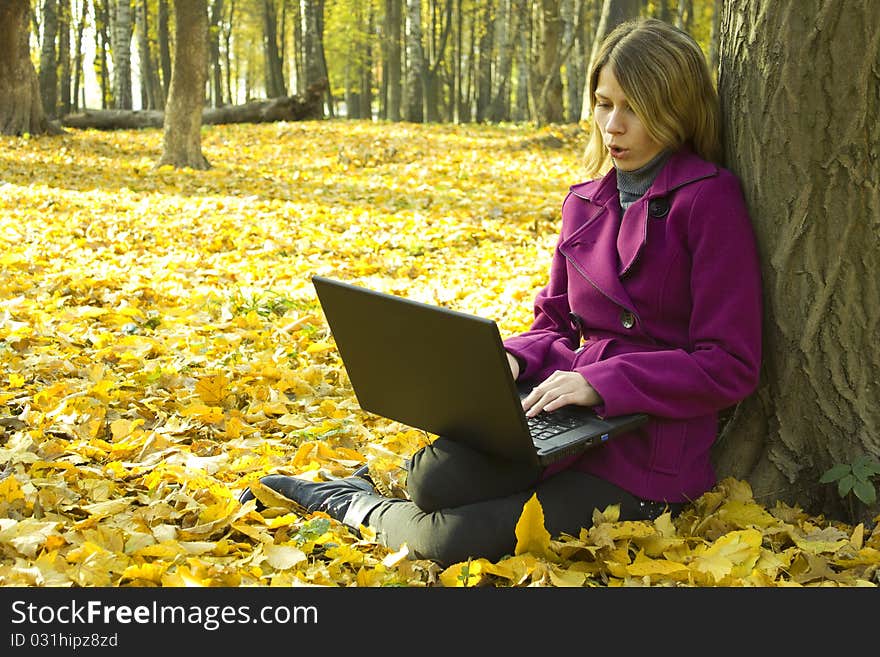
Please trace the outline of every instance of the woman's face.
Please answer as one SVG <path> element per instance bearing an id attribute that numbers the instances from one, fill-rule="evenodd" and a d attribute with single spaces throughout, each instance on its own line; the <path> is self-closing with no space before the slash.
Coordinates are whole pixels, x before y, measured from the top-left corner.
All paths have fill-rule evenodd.
<path id="1" fill-rule="evenodd" d="M 594 116 L 605 146 L 608 150 L 617 168 L 624 171 L 633 171 L 645 165 L 663 150 L 663 146 L 652 138 L 641 121 L 632 109 L 610 66 L 606 65 L 599 72 L 595 94 Z"/>

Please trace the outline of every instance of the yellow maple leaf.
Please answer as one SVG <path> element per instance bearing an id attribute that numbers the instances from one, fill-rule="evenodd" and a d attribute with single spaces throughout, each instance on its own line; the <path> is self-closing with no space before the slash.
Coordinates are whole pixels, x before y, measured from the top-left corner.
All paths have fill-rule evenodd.
<path id="1" fill-rule="evenodd" d="M 204 403 L 210 406 L 222 406 L 230 395 L 229 380 L 224 373 L 219 373 L 214 375 L 202 377 L 195 385 L 195 390 Z"/>

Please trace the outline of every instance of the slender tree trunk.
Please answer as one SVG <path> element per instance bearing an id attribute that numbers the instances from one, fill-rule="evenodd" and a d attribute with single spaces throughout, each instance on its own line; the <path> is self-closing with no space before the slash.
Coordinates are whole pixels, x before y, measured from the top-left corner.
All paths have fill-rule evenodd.
<path id="1" fill-rule="evenodd" d="M 56 118 L 58 114 L 58 91 L 57 44 L 58 20 L 58 0 L 43 0 L 43 27 L 41 47 L 39 82 L 44 111 L 48 118 Z"/>
<path id="2" fill-rule="evenodd" d="M 112 52 L 114 68 L 114 92 L 115 108 L 120 109 L 131 109 L 133 105 L 132 100 L 131 48 L 132 27 L 131 0 L 117 0 L 114 6 L 113 21 L 113 43 Z"/>
<path id="3" fill-rule="evenodd" d="M 835 485 L 819 484 L 822 473 L 835 463 L 850 463 L 862 455 L 880 456 L 880 278 L 880 185 L 878 63 L 880 59 L 880 16 L 873 2 L 856 3 L 842 0 L 806 0 L 796 3 L 769 3 L 758 0 L 726 0 L 722 18 L 719 86 L 723 109 L 726 161 L 740 177 L 757 234 L 762 259 L 765 299 L 764 352 L 762 379 L 758 391 L 735 409 L 720 435 L 715 454 L 719 474 L 748 479 L 757 498 L 769 505 L 781 499 L 811 512 L 844 513 L 848 504 L 842 504 Z M 852 521 L 872 519 L 880 509 L 854 501 Z"/>
<path id="4" fill-rule="evenodd" d="M 302 27 L 305 53 L 305 61 L 306 87 L 310 86 L 328 78 L 323 43 L 323 0 L 301 0 Z M 327 84 L 328 92 L 328 110 L 330 115 L 334 115 L 332 95 Z"/>
<path id="5" fill-rule="evenodd" d="M 363 64 L 361 70 L 360 86 L 361 90 L 360 95 L 360 109 L 359 114 L 361 118 L 372 119 L 372 111 L 373 99 L 372 88 L 373 84 L 372 69 L 373 64 L 372 41 L 370 37 L 372 35 L 374 27 L 374 13 L 372 4 L 369 4 L 366 9 L 367 13 L 366 22 L 367 20 L 367 37 L 361 47 L 363 48 Z"/>
<path id="6" fill-rule="evenodd" d="M 224 97 L 222 79 L 222 69 L 220 61 L 220 34 L 223 9 L 223 0 L 213 0 L 210 11 L 209 40 L 209 56 L 211 77 L 212 103 L 213 107 L 221 107 L 224 103 Z"/>
<path id="7" fill-rule="evenodd" d="M 563 90 L 560 67 L 563 58 L 562 25 L 559 0 L 541 0 L 539 11 L 538 47 L 535 56 L 535 64 L 532 68 L 530 95 L 534 118 L 539 125 L 563 122 L 563 103 L 562 96 Z"/>
<path id="8" fill-rule="evenodd" d="M 59 70 L 59 109 L 61 115 L 69 113 L 71 108 L 71 82 L 72 76 L 70 50 L 71 14 L 71 0 L 59 0 L 58 66 Z"/>
<path id="9" fill-rule="evenodd" d="M 512 116 L 514 121 L 524 122 L 530 118 L 529 105 L 529 89 L 530 83 L 529 48 L 531 37 L 531 14 L 525 0 L 519 0 L 519 20 L 520 28 L 517 32 L 517 47 L 515 55 L 517 64 L 517 83 Z"/>
<path id="10" fill-rule="evenodd" d="M 41 102 L 38 77 L 30 58 L 29 48 L 30 26 L 30 0 L 6 0 L 0 3 L 0 135 L 42 134 L 51 130 Z"/>
<path id="11" fill-rule="evenodd" d="M 268 98 L 274 98 L 286 95 L 281 58 L 278 43 L 278 32 L 277 9 L 274 0 L 263 0 L 263 37 L 265 61 L 266 93 Z"/>
<path id="12" fill-rule="evenodd" d="M 96 57 L 95 62 L 96 73 L 100 83 L 101 91 L 101 108 L 106 109 L 112 105 L 113 92 L 109 77 L 108 56 L 107 50 L 109 43 L 110 12 L 109 3 L 113 0 L 95 0 L 95 19 L 96 23 L 95 38 Z"/>
<path id="13" fill-rule="evenodd" d="M 157 34 L 161 75 L 164 97 L 166 104 L 170 89 L 170 84 L 172 69 L 170 42 L 168 0 L 158 0 L 157 21 Z"/>
<path id="14" fill-rule="evenodd" d="M 402 25 L 402 0 L 386 0 L 386 17 L 388 48 L 388 61 L 387 65 L 388 91 L 387 119 L 396 122 L 401 120 L 402 114 L 402 83 L 401 79 L 402 59 L 401 47 Z"/>
<path id="15" fill-rule="evenodd" d="M 720 63 L 719 56 L 720 26 L 724 0 L 714 0 L 713 4 L 712 19 L 709 48 L 709 65 L 711 70 L 717 77 Z"/>
<path id="16" fill-rule="evenodd" d="M 485 0 L 482 5 L 482 23 L 480 37 L 478 41 L 477 88 L 476 119 L 478 123 L 486 119 L 491 101 L 493 78 L 492 74 L 493 52 L 496 15 L 494 9 L 494 0 Z"/>
<path id="17" fill-rule="evenodd" d="M 676 14 L 675 25 L 681 29 L 690 32 L 693 22 L 694 5 L 693 0 L 679 0 Z"/>
<path id="18" fill-rule="evenodd" d="M 431 122 L 441 121 L 441 112 L 440 85 L 439 74 L 444 62 L 445 54 L 452 23 L 451 8 L 452 4 L 451 0 L 447 0 L 442 18 L 443 22 L 439 38 L 436 37 L 438 28 L 436 23 L 438 11 L 432 12 L 431 29 L 429 41 L 430 47 L 430 52 L 424 63 L 425 67 L 422 79 L 423 95 L 423 105 L 422 114 L 426 121 Z"/>
<path id="19" fill-rule="evenodd" d="M 498 81 L 497 86 L 488 111 L 488 121 L 499 122 L 509 118 L 509 106 L 512 71 L 516 48 L 517 37 L 520 27 L 519 21 L 521 13 L 516 5 L 521 3 L 520 0 L 506 2 L 505 10 L 502 14 L 504 23 L 504 29 L 500 30 L 502 41 L 497 75 L 495 76 Z"/>
<path id="20" fill-rule="evenodd" d="M 180 168 L 206 169 L 210 166 L 201 149 L 202 110 L 205 103 L 205 87 L 207 79 L 208 20 L 207 9 L 207 0 L 175 0 L 174 5 L 176 17 L 175 40 L 170 90 L 164 118 L 163 154 L 157 166 L 170 165 Z"/>
<path id="21" fill-rule="evenodd" d="M 83 47 L 83 41 L 84 33 L 88 12 L 88 0 L 82 0 L 81 11 L 76 24 L 75 56 L 73 76 L 72 108 L 74 112 L 79 109 L 79 98 L 81 82 L 84 77 L 83 62 L 84 58 Z M 83 98 L 83 106 L 86 102 Z"/>
<path id="22" fill-rule="evenodd" d="M 425 63 L 422 35 L 421 0 L 407 0 L 406 21 L 407 74 L 406 92 L 407 96 L 405 106 L 406 120 L 412 122 L 423 122 L 422 92 L 423 91 L 422 80 L 424 75 Z"/>
<path id="23" fill-rule="evenodd" d="M 149 10 L 147 0 L 137 0 L 136 9 L 136 26 L 140 73 L 141 109 L 154 109 L 158 107 L 156 100 L 156 94 L 153 88 L 154 76 L 152 69 L 152 58 L 149 37 Z"/>
<path id="24" fill-rule="evenodd" d="M 226 97 L 230 104 L 235 104 L 235 99 L 231 82 L 232 76 L 232 62 L 231 43 L 232 27 L 235 15 L 235 0 L 230 0 L 230 6 L 229 15 L 226 26 L 223 31 L 224 43 L 224 51 L 225 73 Z M 299 67 L 297 68 L 297 89 L 299 89 L 300 79 Z M 300 67 L 298 59 L 295 66 Z"/>

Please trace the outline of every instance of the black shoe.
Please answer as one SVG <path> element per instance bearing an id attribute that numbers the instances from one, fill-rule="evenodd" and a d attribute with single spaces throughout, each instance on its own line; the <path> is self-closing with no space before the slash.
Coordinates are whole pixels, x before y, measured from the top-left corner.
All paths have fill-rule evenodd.
<path id="1" fill-rule="evenodd" d="M 280 475 L 270 475 L 260 479 L 260 483 L 297 503 L 309 512 L 322 511 L 341 522 L 353 498 L 362 493 L 375 494 L 373 486 L 366 480 L 360 477 L 352 477 L 324 482 L 312 482 L 295 477 Z M 249 487 L 240 495 L 239 500 L 242 504 L 255 498 Z"/>

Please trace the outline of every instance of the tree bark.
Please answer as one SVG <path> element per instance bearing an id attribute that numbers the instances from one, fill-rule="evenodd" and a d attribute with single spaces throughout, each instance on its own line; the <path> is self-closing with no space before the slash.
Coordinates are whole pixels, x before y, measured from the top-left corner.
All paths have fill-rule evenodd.
<path id="1" fill-rule="evenodd" d="M 481 122 L 486 120 L 492 97 L 493 75 L 492 70 L 495 32 L 497 19 L 494 0 L 484 0 L 480 14 L 481 25 L 479 29 L 478 50 L 478 56 L 476 64 L 476 121 Z M 476 30 L 476 19 L 472 28 Z"/>
<path id="2" fill-rule="evenodd" d="M 42 106 L 37 75 L 29 55 L 30 19 L 30 0 L 6 0 L 0 4 L 0 135 L 40 134 L 52 131 Z"/>
<path id="3" fill-rule="evenodd" d="M 41 46 L 39 80 L 40 93 L 44 110 L 48 118 L 53 119 L 57 117 L 58 93 L 57 45 L 58 19 L 58 0 L 44 0 L 43 5 L 42 37 Z"/>
<path id="4" fill-rule="evenodd" d="M 533 55 L 533 65 L 530 77 L 530 101 L 533 117 L 539 125 L 563 122 L 563 88 L 560 67 L 564 58 L 562 38 L 563 28 L 559 0 L 541 0 L 537 12 L 538 23 L 536 31 L 538 49 Z"/>
<path id="5" fill-rule="evenodd" d="M 169 31 L 169 17 L 168 4 L 167 0 L 159 0 L 157 12 L 157 37 L 159 53 L 159 59 L 163 92 L 163 99 L 166 103 L 170 89 L 171 69 L 172 71 Z"/>
<path id="6" fill-rule="evenodd" d="M 75 111 L 79 109 L 81 81 L 84 79 L 83 62 L 84 57 L 83 48 L 83 41 L 85 26 L 88 14 L 88 2 L 83 1 L 81 9 L 81 14 L 78 19 L 76 26 L 75 57 L 73 69 L 73 74 L 72 109 Z M 85 100 L 83 97 L 83 106 L 85 106 Z"/>
<path id="7" fill-rule="evenodd" d="M 425 61 L 422 37 L 421 0 L 407 0 L 406 7 L 406 37 L 407 67 L 404 110 L 406 120 L 410 122 L 421 122 L 423 118 L 422 93 L 423 89 L 422 82 L 425 70 Z"/>
<path id="8" fill-rule="evenodd" d="M 59 114 L 63 115 L 71 112 L 71 81 L 72 77 L 70 47 L 70 34 L 72 23 L 71 0 L 60 0 L 58 5 L 59 23 L 58 45 L 59 93 Z"/>
<path id="9" fill-rule="evenodd" d="M 114 106 L 118 109 L 132 109 L 131 43 L 132 33 L 132 17 L 130 0 L 117 0 L 113 7 L 112 34 L 112 53 L 114 69 L 113 80 L 113 88 Z"/>
<path id="10" fill-rule="evenodd" d="M 164 119 L 163 153 L 157 166 L 170 165 L 179 168 L 206 169 L 211 167 L 201 151 L 201 130 L 207 72 L 208 25 L 207 0 L 175 0 L 174 5 L 176 15 L 175 41 L 170 88 Z"/>
<path id="11" fill-rule="evenodd" d="M 388 45 L 387 52 L 387 101 L 386 118 L 390 121 L 400 121 L 401 117 L 402 92 L 401 75 L 401 52 L 402 0 L 386 0 L 386 36 Z"/>
<path id="12" fill-rule="evenodd" d="M 266 96 L 272 98 L 286 96 L 282 59 L 278 43 L 278 30 L 277 9 L 274 0 L 263 0 L 262 7 L 265 74 Z"/>
<path id="13" fill-rule="evenodd" d="M 863 454 L 880 456 L 880 303 L 880 182 L 878 178 L 880 131 L 877 63 L 880 59 L 880 15 L 871 1 L 808 0 L 798 3 L 769 3 L 758 0 L 727 0 L 723 13 L 719 85 L 723 109 L 727 165 L 740 177 L 757 234 L 763 265 L 765 300 L 764 361 L 759 390 L 738 406 L 723 425 L 715 453 L 719 473 L 748 479 L 757 498 L 771 505 L 777 498 L 814 512 L 849 513 L 855 519 L 870 519 L 879 509 L 843 505 L 835 486 L 818 483 L 823 472 L 835 463 L 850 463 Z"/>
<path id="14" fill-rule="evenodd" d="M 224 105 L 224 97 L 222 79 L 222 68 L 220 62 L 220 38 L 221 24 L 223 9 L 223 0 L 214 0 L 211 6 L 209 36 L 209 50 L 212 96 L 213 106 L 218 107 Z"/>
<path id="15" fill-rule="evenodd" d="M 152 57 L 149 39 L 149 10 L 147 0 L 137 0 L 135 11 L 136 15 L 136 26 L 140 73 L 141 108 L 146 109 L 156 109 L 162 106 L 158 101 L 156 90 L 153 89 L 154 75 L 152 68 Z"/>

